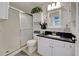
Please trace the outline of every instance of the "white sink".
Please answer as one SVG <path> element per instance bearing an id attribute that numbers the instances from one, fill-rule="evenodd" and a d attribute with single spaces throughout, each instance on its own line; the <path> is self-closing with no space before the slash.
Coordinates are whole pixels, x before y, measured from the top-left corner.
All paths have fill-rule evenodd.
<path id="1" fill-rule="evenodd" d="M 62 38 L 60 36 L 48 35 L 46 36 L 51 37 L 58 38 Z"/>

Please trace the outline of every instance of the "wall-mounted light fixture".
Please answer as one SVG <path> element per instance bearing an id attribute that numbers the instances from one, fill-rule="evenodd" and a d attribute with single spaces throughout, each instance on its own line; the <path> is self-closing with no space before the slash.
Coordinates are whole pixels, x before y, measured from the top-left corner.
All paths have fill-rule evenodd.
<path id="1" fill-rule="evenodd" d="M 48 4 L 48 11 L 55 9 L 62 7 L 61 6 L 60 2 L 54 2 L 56 3 Z"/>

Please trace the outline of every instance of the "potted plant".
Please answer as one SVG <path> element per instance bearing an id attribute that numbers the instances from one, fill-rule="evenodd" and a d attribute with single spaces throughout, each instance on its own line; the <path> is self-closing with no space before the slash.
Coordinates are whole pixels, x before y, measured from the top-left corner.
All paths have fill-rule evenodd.
<path id="1" fill-rule="evenodd" d="M 42 12 L 42 9 L 41 8 L 37 6 L 38 7 L 34 7 L 31 11 L 32 14 Z"/>

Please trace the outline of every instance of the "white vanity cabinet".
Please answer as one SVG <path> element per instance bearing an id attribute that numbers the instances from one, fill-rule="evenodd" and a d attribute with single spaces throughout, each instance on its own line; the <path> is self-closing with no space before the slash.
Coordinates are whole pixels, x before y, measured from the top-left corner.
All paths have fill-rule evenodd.
<path id="1" fill-rule="evenodd" d="M 8 19 L 8 12 L 9 6 L 9 2 L 0 2 L 0 20 L 4 19 Z"/>
<path id="2" fill-rule="evenodd" d="M 74 43 L 72 43 L 61 41 L 56 40 L 47 38 L 39 37 L 38 38 L 38 53 L 45 56 L 74 56 L 75 52 L 74 48 L 75 50 L 74 46 Z"/>

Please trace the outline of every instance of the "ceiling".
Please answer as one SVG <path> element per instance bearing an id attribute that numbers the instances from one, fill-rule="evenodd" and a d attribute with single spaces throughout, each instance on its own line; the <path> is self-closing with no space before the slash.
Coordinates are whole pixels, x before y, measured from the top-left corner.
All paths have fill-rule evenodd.
<path id="1" fill-rule="evenodd" d="M 46 5 L 47 4 L 51 2 L 10 2 L 10 5 L 21 10 L 27 12 L 25 13 L 30 13 L 30 12 L 33 7 Z"/>

